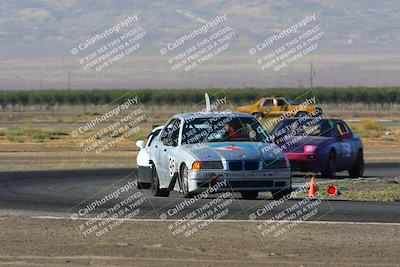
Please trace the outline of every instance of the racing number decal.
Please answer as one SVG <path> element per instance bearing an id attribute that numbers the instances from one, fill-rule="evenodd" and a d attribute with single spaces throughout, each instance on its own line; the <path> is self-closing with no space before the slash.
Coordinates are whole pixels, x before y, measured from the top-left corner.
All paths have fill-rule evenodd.
<path id="1" fill-rule="evenodd" d="M 351 156 L 351 151 L 350 144 L 346 143 L 342 143 L 343 154 L 345 158 L 350 158 Z"/>
<path id="2" fill-rule="evenodd" d="M 176 166 L 176 159 L 173 157 L 169 157 L 169 174 L 171 177 L 175 174 Z"/>

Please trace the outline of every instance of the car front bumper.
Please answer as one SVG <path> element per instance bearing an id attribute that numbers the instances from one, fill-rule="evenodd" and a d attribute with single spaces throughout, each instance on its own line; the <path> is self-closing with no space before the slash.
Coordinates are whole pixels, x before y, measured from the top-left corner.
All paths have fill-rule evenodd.
<path id="1" fill-rule="evenodd" d="M 226 181 L 225 186 L 221 186 L 217 188 L 217 192 L 235 191 L 239 192 L 246 191 L 257 191 L 261 192 L 276 191 L 284 189 L 291 189 L 291 172 L 289 168 L 283 169 L 276 169 L 257 171 L 238 171 L 216 170 L 197 170 L 195 171 L 189 170 L 189 191 L 202 191 L 215 185 L 219 181 Z"/>
<path id="2" fill-rule="evenodd" d="M 303 171 L 301 172 L 314 171 L 318 172 L 320 171 L 324 168 L 325 164 L 324 160 L 318 155 L 314 153 L 285 153 L 286 158 L 287 157 L 290 162 L 291 169 L 294 171 Z"/>

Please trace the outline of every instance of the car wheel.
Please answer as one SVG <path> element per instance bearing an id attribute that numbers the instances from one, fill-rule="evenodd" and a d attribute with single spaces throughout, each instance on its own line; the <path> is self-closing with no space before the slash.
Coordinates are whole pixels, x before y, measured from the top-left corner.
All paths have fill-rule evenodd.
<path id="1" fill-rule="evenodd" d="M 252 114 L 256 119 L 261 120 L 263 117 L 262 113 L 256 112 L 258 113 L 252 113 Z"/>
<path id="2" fill-rule="evenodd" d="M 364 163 L 363 152 L 361 151 L 359 151 L 357 155 L 356 161 L 355 162 L 353 168 L 349 170 L 349 176 L 353 178 L 362 177 L 364 172 Z"/>
<path id="3" fill-rule="evenodd" d="M 151 188 L 151 183 L 137 182 L 137 189 L 147 189 Z"/>
<path id="4" fill-rule="evenodd" d="M 301 111 L 297 112 L 295 116 L 298 117 L 302 117 L 307 115 L 309 114 L 305 111 Z"/>
<path id="5" fill-rule="evenodd" d="M 157 196 L 168 197 L 170 192 L 166 189 L 161 189 L 159 185 L 159 179 L 157 171 L 155 166 L 153 164 L 152 169 L 152 175 L 151 184 L 151 188 L 153 195 L 153 196 Z"/>
<path id="6" fill-rule="evenodd" d="M 331 178 L 335 178 L 336 174 L 336 155 L 335 151 L 332 150 L 329 154 L 329 156 L 326 167 L 325 168 L 322 172 L 322 176 L 324 177 Z"/>
<path id="7" fill-rule="evenodd" d="M 279 191 L 272 191 L 271 193 L 274 200 L 278 200 L 287 195 L 291 193 L 291 191 L 289 190 L 281 190 Z"/>
<path id="8" fill-rule="evenodd" d="M 243 199 L 256 199 L 258 196 L 259 192 L 257 191 L 242 191 L 244 192 L 240 192 Z"/>
<path id="9" fill-rule="evenodd" d="M 179 173 L 180 182 L 180 186 L 181 190 L 184 195 L 184 197 L 189 197 L 187 198 L 194 196 L 194 194 L 189 192 L 189 184 L 188 173 L 188 169 L 186 165 L 184 164 L 183 164 L 180 169 L 180 175 Z"/>

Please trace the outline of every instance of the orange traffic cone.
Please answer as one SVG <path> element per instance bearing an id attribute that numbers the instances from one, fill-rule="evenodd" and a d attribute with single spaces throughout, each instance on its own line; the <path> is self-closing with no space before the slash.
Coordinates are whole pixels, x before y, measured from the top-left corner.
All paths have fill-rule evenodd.
<path id="1" fill-rule="evenodd" d="M 313 198 L 315 198 L 317 193 L 317 188 L 315 178 L 313 175 L 310 180 L 310 185 L 309 190 L 308 197 Z"/>

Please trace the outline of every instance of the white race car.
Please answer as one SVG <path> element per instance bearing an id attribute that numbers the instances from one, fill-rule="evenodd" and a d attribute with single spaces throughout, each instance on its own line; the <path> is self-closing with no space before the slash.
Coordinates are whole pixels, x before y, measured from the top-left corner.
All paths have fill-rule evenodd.
<path id="1" fill-rule="evenodd" d="M 154 196 L 168 196 L 170 191 L 175 190 L 181 192 L 186 196 L 201 192 L 217 185 L 219 186 L 217 192 L 232 191 L 240 192 L 243 198 L 250 199 L 257 198 L 259 192 L 271 191 L 275 199 L 291 191 L 291 175 L 289 162 L 281 150 L 269 140 L 269 135 L 258 121 L 253 116 L 239 113 L 210 112 L 207 107 L 207 112 L 199 113 L 190 113 L 175 115 L 165 124 L 160 133 L 155 136 L 148 148 L 151 172 L 151 188 Z"/>

